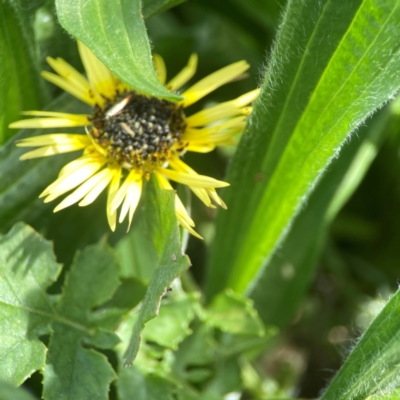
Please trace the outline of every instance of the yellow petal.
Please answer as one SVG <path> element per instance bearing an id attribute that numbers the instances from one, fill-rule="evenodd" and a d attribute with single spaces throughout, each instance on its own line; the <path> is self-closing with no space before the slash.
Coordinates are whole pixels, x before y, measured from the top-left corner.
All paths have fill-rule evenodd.
<path id="1" fill-rule="evenodd" d="M 30 159 L 50 156 L 63 153 L 76 151 L 84 148 L 87 145 L 83 144 L 71 143 L 73 144 L 64 144 L 48 146 L 42 147 L 26 153 L 21 156 L 19 160 L 26 160 Z"/>
<path id="2" fill-rule="evenodd" d="M 77 170 L 69 174 L 61 176 L 51 185 L 51 189 L 48 188 L 39 196 L 42 197 L 48 194 L 44 201 L 49 202 L 80 185 L 96 173 L 104 164 L 96 161 L 88 163 L 82 166 Z"/>
<path id="3" fill-rule="evenodd" d="M 17 141 L 16 146 L 21 147 L 34 147 L 54 145 L 75 144 L 82 145 L 80 144 L 89 145 L 91 143 L 88 137 L 84 135 L 78 134 L 65 134 L 61 133 L 59 134 L 55 134 L 41 135 L 27 138 L 23 139 Z"/>
<path id="4" fill-rule="evenodd" d="M 185 99 L 182 103 L 185 107 L 189 106 L 216 89 L 238 77 L 250 67 L 248 63 L 244 61 L 239 61 L 223 68 L 215 72 L 204 78 L 195 84 L 185 91 L 182 95 Z"/>
<path id="5" fill-rule="evenodd" d="M 125 180 L 119 189 L 110 205 L 111 209 L 111 211 L 114 211 L 119 207 L 126 196 L 129 188 L 130 183 L 133 181 L 141 181 L 142 177 L 137 171 L 133 170 L 132 170 L 125 179 Z"/>
<path id="6" fill-rule="evenodd" d="M 242 130 L 245 125 L 246 117 L 240 116 L 241 117 L 232 118 L 217 125 L 205 128 L 199 129 L 194 129 L 194 128 L 186 130 L 183 136 L 183 140 L 186 141 L 197 140 L 201 140 L 206 141 L 208 137 L 223 131 L 231 128 L 242 127 Z"/>
<path id="7" fill-rule="evenodd" d="M 45 117 L 49 117 L 67 119 L 76 120 L 82 122 L 82 125 L 86 124 L 87 125 L 92 124 L 89 120 L 89 115 L 83 114 L 75 114 L 59 112 L 47 111 L 42 111 L 32 110 L 30 111 L 24 111 L 20 113 L 23 115 L 36 116 Z"/>
<path id="8" fill-rule="evenodd" d="M 172 79 L 168 82 L 167 87 L 170 91 L 175 91 L 179 89 L 184 85 L 193 77 L 197 70 L 198 58 L 197 54 L 193 53 L 190 57 L 187 65 Z"/>
<path id="9" fill-rule="evenodd" d="M 63 78 L 55 74 L 51 73 L 47 71 L 42 71 L 40 75 L 44 78 L 80 100 L 90 105 L 94 106 L 95 102 L 94 99 L 90 97 L 89 93 L 82 89 L 75 86 Z"/>
<path id="10" fill-rule="evenodd" d="M 167 74 L 166 66 L 164 60 L 161 56 L 157 54 L 153 54 L 153 62 L 155 69 L 156 73 L 161 84 L 165 85 Z"/>
<path id="11" fill-rule="evenodd" d="M 130 179 L 125 198 L 124 202 L 123 202 L 119 218 L 119 222 L 122 223 L 129 211 L 129 221 L 128 230 L 129 230 L 132 220 L 134 212 L 137 206 L 141 195 L 142 187 L 142 180 L 138 180 Z"/>
<path id="12" fill-rule="evenodd" d="M 31 119 L 27 119 L 14 122 L 8 126 L 13 129 L 17 129 L 34 128 L 32 129 L 41 128 L 48 128 L 71 127 L 84 126 L 90 124 L 87 119 L 85 121 L 81 120 L 65 118 L 35 118 Z"/>
<path id="13" fill-rule="evenodd" d="M 82 42 L 78 41 L 78 48 L 82 62 L 84 66 L 91 84 L 100 94 L 110 99 L 114 97 L 116 92 L 115 78 L 107 67 L 102 64 L 97 58 Z"/>
<path id="14" fill-rule="evenodd" d="M 59 75 L 67 80 L 72 84 L 78 88 L 87 92 L 91 89 L 88 81 L 85 77 L 69 64 L 60 58 L 55 59 L 51 57 L 47 57 L 46 60 L 53 70 Z"/>
<path id="15" fill-rule="evenodd" d="M 252 112 L 252 107 L 244 107 L 256 99 L 259 94 L 260 90 L 256 89 L 245 94 L 233 100 L 218 104 L 218 105 L 204 109 L 186 118 L 186 121 L 189 127 L 197 127 L 206 125 L 220 120 L 238 115 L 248 115 Z"/>
<path id="16" fill-rule="evenodd" d="M 202 188 L 190 187 L 190 188 L 193 192 L 206 206 L 211 208 L 215 208 L 215 207 L 211 202 L 210 198 L 206 189 Z"/>
<path id="17" fill-rule="evenodd" d="M 116 194 L 118 192 L 122 170 L 121 168 L 117 168 L 114 173 L 114 174 L 113 178 L 109 187 L 107 199 L 107 217 L 109 225 L 112 231 L 115 231 L 116 225 L 117 215 L 117 211 L 111 209 L 111 205 Z"/>
<path id="18" fill-rule="evenodd" d="M 222 207 L 222 208 L 227 209 L 227 207 L 225 203 L 223 201 L 218 195 L 215 189 L 207 189 L 207 191 L 212 200 L 217 204 Z"/>
<path id="19" fill-rule="evenodd" d="M 171 170 L 167 169 L 162 169 L 160 172 L 162 173 L 170 179 L 180 183 L 185 184 L 189 186 L 207 188 L 219 188 L 229 186 L 229 183 L 221 181 L 205 176 L 196 174 L 196 175 Z"/>
<path id="20" fill-rule="evenodd" d="M 189 144 L 186 148 L 187 152 L 188 151 L 200 153 L 206 153 L 210 152 L 214 150 L 216 146 L 215 145 L 207 144 Z"/>
<path id="21" fill-rule="evenodd" d="M 104 190 L 105 186 L 103 188 L 102 184 L 110 175 L 108 169 L 104 169 L 96 174 L 92 176 L 75 190 L 75 191 L 64 199 L 54 210 L 55 213 L 60 210 L 70 206 L 78 202 L 95 188 L 99 186 Z M 108 179 L 107 183 L 110 181 Z"/>
<path id="22" fill-rule="evenodd" d="M 86 206 L 94 202 L 107 186 L 115 175 L 115 173 L 114 169 L 108 169 L 107 167 L 107 174 L 104 174 L 104 175 L 98 183 L 93 188 L 84 198 L 79 204 L 80 207 Z"/>

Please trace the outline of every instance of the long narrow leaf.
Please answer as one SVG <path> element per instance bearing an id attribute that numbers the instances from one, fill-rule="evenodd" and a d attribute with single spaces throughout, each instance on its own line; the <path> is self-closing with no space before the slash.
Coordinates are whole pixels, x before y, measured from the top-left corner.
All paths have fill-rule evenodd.
<path id="1" fill-rule="evenodd" d="M 248 129 L 241 142 L 230 169 L 228 180 L 231 186 L 224 195 L 230 211 L 219 215 L 208 280 L 208 297 L 212 296 L 227 286 L 239 292 L 246 291 L 287 232 L 291 221 L 307 198 L 323 171 L 339 151 L 347 137 L 377 108 L 400 88 L 400 55 L 398 38 L 391 33 L 400 28 L 400 6 L 397 0 L 310 1 L 292 0 L 288 5 L 269 65 L 260 97 L 255 105 Z"/>

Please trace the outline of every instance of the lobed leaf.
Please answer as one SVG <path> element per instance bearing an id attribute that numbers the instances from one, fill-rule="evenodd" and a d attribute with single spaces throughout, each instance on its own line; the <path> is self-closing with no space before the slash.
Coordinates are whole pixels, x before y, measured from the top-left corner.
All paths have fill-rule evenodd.
<path id="1" fill-rule="evenodd" d="M 153 96 L 173 101 L 179 101 L 180 97 L 168 91 L 159 81 L 153 66 L 150 45 L 141 11 L 141 0 L 128 1 L 124 0 L 105 1 L 99 0 L 56 0 L 56 5 L 58 17 L 61 24 L 68 32 L 86 45 L 97 57 L 103 63 L 119 78 L 137 91 Z"/>
<path id="2" fill-rule="evenodd" d="M 118 285 L 118 272 L 115 260 L 110 252 L 105 249 L 103 245 L 89 246 L 85 251 L 77 255 L 67 276 L 62 295 L 56 310 L 64 318 L 75 322 L 66 326 L 63 321 L 57 321 L 52 324 L 54 332 L 50 339 L 47 362 L 44 372 L 44 384 L 43 396 L 45 400 L 59 399 L 61 394 L 67 398 L 76 399 L 87 398 L 108 399 L 108 390 L 110 382 L 116 378 L 115 373 L 105 356 L 91 349 L 82 348 L 82 340 L 100 347 L 113 347 L 119 340 L 108 333 L 108 341 L 100 341 L 94 334 L 95 326 L 91 327 L 92 323 L 90 313 L 92 308 L 103 303 L 111 297 Z"/>
<path id="3" fill-rule="evenodd" d="M 398 67 L 400 56 L 398 39 L 390 33 L 400 28 L 400 8 L 397 0 L 357 0 L 349 2 L 296 0 L 288 3 L 259 98 L 254 106 L 247 133 L 243 136 L 230 168 L 227 180 L 232 184 L 224 194 L 230 212 L 218 214 L 216 237 L 212 250 L 207 287 L 209 299 L 228 286 L 241 293 L 248 290 L 288 231 L 291 221 L 307 198 L 326 167 L 339 152 L 347 137 L 375 110 L 391 97 L 400 88 L 400 72 Z"/>
<path id="4" fill-rule="evenodd" d="M 23 383 L 32 373 L 44 367 L 46 355 L 46 347 L 38 338 L 38 336 L 49 332 L 48 323 L 56 317 L 53 303 L 45 290 L 58 278 L 61 268 L 54 258 L 51 244 L 45 240 L 31 228 L 20 223 L 12 228 L 8 234 L 0 237 L 0 296 L 0 377 L 16 385 Z"/>

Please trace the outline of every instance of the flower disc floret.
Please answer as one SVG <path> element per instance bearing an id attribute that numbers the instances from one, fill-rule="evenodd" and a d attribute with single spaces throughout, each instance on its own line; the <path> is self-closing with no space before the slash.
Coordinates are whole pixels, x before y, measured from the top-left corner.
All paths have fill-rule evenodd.
<path id="1" fill-rule="evenodd" d="M 149 173 L 157 167 L 161 167 L 172 157 L 179 156 L 185 147 L 182 136 L 186 128 L 185 114 L 181 105 L 168 101 L 143 95 L 130 91 L 117 96 L 113 102 L 109 102 L 103 109 L 96 105 L 93 114 L 90 118 L 93 125 L 91 134 L 95 141 L 106 151 L 108 158 L 126 169 L 142 169 Z"/>

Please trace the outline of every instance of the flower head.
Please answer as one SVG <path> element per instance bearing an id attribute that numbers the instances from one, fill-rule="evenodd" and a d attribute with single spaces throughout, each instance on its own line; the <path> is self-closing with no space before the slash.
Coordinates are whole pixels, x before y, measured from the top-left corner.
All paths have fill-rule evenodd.
<path id="1" fill-rule="evenodd" d="M 78 42 L 79 52 L 87 74 L 86 78 L 61 58 L 54 59 L 49 57 L 47 61 L 56 73 L 42 72 L 43 77 L 92 107 L 93 111 L 90 115 L 40 111 L 28 111 L 25 115 L 37 117 L 11 123 L 10 128 L 36 128 L 85 127 L 86 135 L 65 133 L 42 135 L 21 140 L 16 146 L 38 148 L 21 155 L 23 160 L 82 150 L 83 155 L 63 167 L 57 180 L 48 186 L 39 197 L 45 197 L 44 201 L 49 202 L 71 191 L 53 211 L 58 211 L 78 202 L 80 206 L 90 205 L 108 186 L 107 217 L 111 229 L 115 231 L 118 209 L 120 223 L 128 216 L 129 227 L 141 195 L 143 179 L 148 179 L 154 173 L 163 189 L 172 190 L 170 180 L 185 184 L 209 207 L 215 207 L 213 203 L 227 208 L 215 190 L 229 184 L 197 173 L 180 159 L 186 151 L 206 153 L 218 146 L 233 144 L 233 137 L 242 131 L 245 125 L 246 116 L 252 111 L 248 105 L 258 96 L 258 90 L 254 90 L 237 98 L 186 116 L 184 109 L 219 87 L 243 74 L 249 67 L 246 62 L 240 61 L 223 68 L 196 83 L 182 93 L 183 100 L 176 103 L 138 93 L 114 76 L 82 43 Z M 191 79 L 197 68 L 197 57 L 194 53 L 190 58 L 187 66 L 175 77 L 165 85 L 172 91 L 177 91 Z M 175 209 L 178 220 L 182 226 L 195 236 L 199 236 L 193 229 L 194 223 L 177 195 L 175 195 Z M 166 84 L 166 69 L 162 57 L 155 55 L 154 61 L 160 82 Z"/>

